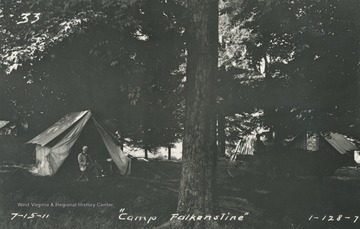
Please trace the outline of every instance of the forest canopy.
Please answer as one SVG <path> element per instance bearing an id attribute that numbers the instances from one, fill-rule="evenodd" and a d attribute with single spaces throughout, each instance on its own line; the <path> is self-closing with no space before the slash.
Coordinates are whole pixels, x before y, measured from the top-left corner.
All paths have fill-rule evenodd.
<path id="1" fill-rule="evenodd" d="M 1 34 L 1 72 L 2 106 L 6 116 L 23 116 L 38 124 L 39 117 L 56 115 L 59 110 L 72 111 L 90 108 L 114 125 L 114 131 L 119 129 L 123 136 L 133 139 L 134 144 L 149 147 L 165 145 L 180 138 L 183 129 L 185 69 L 186 63 L 186 3 L 182 1 L 153 0 L 149 1 L 76 0 L 60 1 L 7 1 L 0 3 Z M 359 104 L 356 99 L 359 95 L 359 2 L 355 0 L 346 1 L 288 0 L 271 0 L 265 1 L 235 0 L 237 1 L 219 1 L 219 61 L 216 91 L 218 112 L 226 119 L 227 140 L 249 133 L 258 126 L 275 130 L 285 136 L 305 130 L 330 130 L 359 137 Z M 251 115 L 260 112 L 262 116 Z"/>

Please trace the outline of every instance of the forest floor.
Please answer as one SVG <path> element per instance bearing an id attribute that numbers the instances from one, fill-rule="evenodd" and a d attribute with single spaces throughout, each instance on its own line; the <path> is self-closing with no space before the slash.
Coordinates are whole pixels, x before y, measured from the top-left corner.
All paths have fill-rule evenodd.
<path id="1" fill-rule="evenodd" d="M 176 214 L 176 208 L 181 166 L 181 162 L 152 160 L 148 162 L 132 160 L 132 175 L 125 177 L 118 175 L 109 176 L 84 182 L 76 181 L 77 176 L 36 177 L 26 171 L 26 167 L 10 165 L 3 162 L 0 166 L 0 228 L 27 228 L 119 228 L 132 229 L 151 228 L 161 225 L 172 218 L 172 214 Z M 220 159 L 218 165 L 218 180 L 219 215 L 224 214 L 224 219 L 219 221 L 222 228 L 267 229 L 297 229 L 360 228 L 360 194 L 360 172 L 351 167 L 338 170 L 334 173 L 324 176 L 304 175 L 274 172 L 274 168 L 256 159 L 248 159 L 230 163 L 225 159 Z M 224 220 L 225 216 L 244 216 L 243 220 Z M 143 218 L 135 220 L 135 216 L 144 216 Z M 130 220 L 127 216 L 134 216 L 133 221 Z"/>

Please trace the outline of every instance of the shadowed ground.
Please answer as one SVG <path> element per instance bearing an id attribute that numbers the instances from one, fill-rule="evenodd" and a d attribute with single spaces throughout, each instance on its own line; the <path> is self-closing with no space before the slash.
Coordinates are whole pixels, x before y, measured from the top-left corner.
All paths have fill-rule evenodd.
<path id="1" fill-rule="evenodd" d="M 76 177 L 66 176 L 44 177 L 35 177 L 29 174 L 20 166 L 2 164 L 0 176 L 1 187 L 0 192 L 0 228 L 152 228 L 164 224 L 176 213 L 177 195 L 180 176 L 181 162 L 151 160 L 150 162 L 133 161 L 133 174 L 128 177 L 122 177 L 118 175 L 106 177 L 85 182 L 75 182 Z M 245 215 L 243 221 L 220 221 L 220 226 L 224 228 L 304 228 L 308 229 L 335 228 L 360 228 L 360 219 L 354 224 L 355 217 L 360 215 L 360 198 L 358 194 L 360 190 L 360 172 L 351 167 L 338 170 L 331 175 L 322 176 L 305 174 L 294 174 L 294 169 L 290 172 L 278 169 L 282 162 L 277 161 L 277 166 L 271 166 L 271 162 L 251 157 L 229 164 L 227 160 L 221 159 L 218 165 L 218 192 L 220 203 L 220 212 L 229 215 Z M 31 206 L 31 203 L 64 203 L 72 204 L 76 203 L 107 204 L 113 206 L 41 207 Z M 25 219 L 18 217 L 11 221 L 12 213 L 34 213 L 49 214 L 48 219 Z M 120 209 L 125 209 L 123 218 L 131 215 L 147 217 L 136 221 L 119 220 Z M 17 203 L 30 203 L 29 207 L 19 207 Z M 156 219 L 148 221 L 149 217 L 156 217 Z M 343 216 L 337 221 L 339 214 Z M 335 221 L 330 221 L 332 216 Z"/>

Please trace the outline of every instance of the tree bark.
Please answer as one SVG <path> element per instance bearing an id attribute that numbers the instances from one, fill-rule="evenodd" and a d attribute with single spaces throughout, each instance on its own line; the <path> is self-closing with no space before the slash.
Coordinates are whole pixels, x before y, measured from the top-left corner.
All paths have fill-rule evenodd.
<path id="1" fill-rule="evenodd" d="M 170 144 L 168 147 L 168 160 L 171 160 L 171 148 L 172 148 Z"/>
<path id="2" fill-rule="evenodd" d="M 184 214 L 188 213 L 197 215 L 214 214 L 217 204 L 215 192 L 217 151 L 215 142 L 216 138 L 216 120 L 214 88 L 218 62 L 218 0 L 189 0 L 188 5 L 190 22 L 187 31 L 188 38 L 187 43 L 188 52 L 187 67 L 186 96 L 185 127 L 183 143 L 183 158 L 181 183 L 180 184 L 177 210 L 179 214 Z M 214 228 L 215 222 L 203 221 L 184 221 L 181 228 Z"/>
<path id="3" fill-rule="evenodd" d="M 217 137 L 218 149 L 218 153 L 219 157 L 225 157 L 226 145 L 225 125 L 225 116 L 221 110 L 218 114 L 217 131 Z"/>
<path id="4" fill-rule="evenodd" d="M 144 158 L 147 159 L 148 159 L 148 151 L 146 147 L 144 150 L 145 153 Z"/>

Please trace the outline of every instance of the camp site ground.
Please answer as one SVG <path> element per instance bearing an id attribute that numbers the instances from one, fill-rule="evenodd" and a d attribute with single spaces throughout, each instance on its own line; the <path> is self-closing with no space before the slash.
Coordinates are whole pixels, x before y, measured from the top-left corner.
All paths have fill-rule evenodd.
<path id="1" fill-rule="evenodd" d="M 181 160 L 165 160 L 161 157 L 149 159 L 148 161 L 132 159 L 132 173 L 128 176 L 121 176 L 119 173 L 86 182 L 78 182 L 71 178 L 58 175 L 47 177 L 32 176 L 28 171 L 30 164 L 13 161 L 1 161 L 0 178 L 1 183 L 0 198 L 1 207 L 0 211 L 1 223 L 0 228 L 140 228 L 153 228 L 167 222 L 176 212 L 177 198 L 181 167 Z M 219 159 L 217 178 L 218 182 L 217 191 L 220 203 L 219 212 L 234 215 L 243 215 L 247 213 L 243 221 L 224 221 L 220 223 L 223 228 L 304 228 L 308 229 L 335 228 L 359 228 L 360 224 L 357 220 L 360 210 L 360 171 L 353 166 L 340 168 L 329 174 L 324 172 L 315 164 L 310 163 L 300 152 L 286 149 L 279 149 L 264 156 L 239 156 L 237 160 L 231 162 L 226 158 Z M 130 215 L 136 216 L 157 217 L 152 222 L 120 220 L 119 215 L 121 210 Z M 15 212 L 21 215 L 35 212 L 49 217 L 45 219 L 39 218 L 25 219 L 18 216 L 11 220 Z M 57 207 L 48 207 L 52 203 L 58 203 Z M 29 204 L 25 206 L 20 204 Z"/>
<path id="2" fill-rule="evenodd" d="M 82 111 L 68 114 L 36 136 L 23 141 L 14 137 L 2 150 L 0 168 L 0 204 L 1 228 L 155 228 L 172 219 L 181 218 L 176 211 L 179 186 L 181 174 L 181 157 L 182 143 L 178 142 L 173 145 L 171 161 L 168 157 L 167 147 L 160 147 L 148 153 L 148 158 L 144 159 L 144 150 L 124 143 L 122 151 L 106 128 L 95 119 L 90 111 Z M 293 137 L 289 144 L 280 146 L 271 144 L 264 139 L 258 142 L 253 134 L 239 141 L 232 157 L 219 157 L 217 168 L 217 186 L 216 191 L 219 201 L 219 213 L 221 227 L 226 229 L 239 228 L 273 229 L 302 228 L 310 229 L 347 228 L 359 228 L 360 200 L 360 172 L 355 165 L 354 158 L 347 152 L 357 148 L 344 136 L 337 133 L 318 133 L 309 132 Z M 77 180 L 81 173 L 77 164 L 77 156 L 84 144 L 88 145 L 90 154 L 95 158 L 99 157 L 106 173 L 104 177 L 97 178 L 90 175 L 88 181 Z M 108 159 L 120 156 L 120 166 L 112 162 L 110 174 Z M 121 156 L 125 156 L 129 163 L 122 164 Z M 254 152 L 258 145 L 262 143 L 262 151 Z M 62 161 L 58 155 L 67 155 Z M 233 216 L 240 220 L 228 220 Z M 71 149 L 62 145 L 72 145 Z M 61 163 L 53 165 L 54 161 Z"/>

